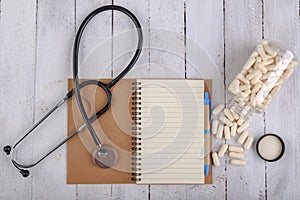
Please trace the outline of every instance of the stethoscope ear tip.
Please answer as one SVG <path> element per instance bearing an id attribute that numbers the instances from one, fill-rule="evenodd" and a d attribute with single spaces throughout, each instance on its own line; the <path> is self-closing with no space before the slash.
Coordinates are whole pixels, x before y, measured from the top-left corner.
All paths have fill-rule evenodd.
<path id="1" fill-rule="evenodd" d="M 20 172 L 24 178 L 28 177 L 30 174 L 31 173 L 27 170 L 21 169 Z"/>
<path id="2" fill-rule="evenodd" d="M 9 146 L 6 146 L 3 148 L 4 152 L 8 155 L 10 155 L 11 150 L 11 146 L 7 145 Z"/>
<path id="3" fill-rule="evenodd" d="M 17 169 L 21 170 L 19 171 L 24 178 L 28 177 L 30 174 L 31 173 L 27 170 L 21 169 L 17 167 Z M 3 150 L 7 155 L 10 155 L 12 147 L 8 145 L 4 147 Z M 13 163 L 13 160 L 12 161 Z"/>

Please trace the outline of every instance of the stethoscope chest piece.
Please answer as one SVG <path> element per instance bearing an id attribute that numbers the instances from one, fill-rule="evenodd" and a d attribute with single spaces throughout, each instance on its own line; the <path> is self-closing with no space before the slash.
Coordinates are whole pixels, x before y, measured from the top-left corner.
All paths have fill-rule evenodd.
<path id="1" fill-rule="evenodd" d="M 117 155 L 116 150 L 108 146 L 104 146 L 95 151 L 93 155 L 93 159 L 96 165 L 102 168 L 110 168 L 116 164 L 117 159 Z"/>

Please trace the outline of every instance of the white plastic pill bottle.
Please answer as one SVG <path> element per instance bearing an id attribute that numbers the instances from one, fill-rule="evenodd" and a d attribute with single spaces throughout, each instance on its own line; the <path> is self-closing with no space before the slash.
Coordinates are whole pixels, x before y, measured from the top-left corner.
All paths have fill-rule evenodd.
<path id="1" fill-rule="evenodd" d="M 251 117 L 254 112 L 263 112 L 267 107 L 276 93 L 279 91 L 284 81 L 289 78 L 297 65 L 297 60 L 295 56 L 292 52 L 276 42 L 269 40 L 262 40 L 250 56 L 244 65 L 242 70 L 235 78 L 228 87 L 228 91 L 234 95 L 234 97 L 229 106 L 229 107 L 232 112 L 237 114 L 246 121 Z"/>

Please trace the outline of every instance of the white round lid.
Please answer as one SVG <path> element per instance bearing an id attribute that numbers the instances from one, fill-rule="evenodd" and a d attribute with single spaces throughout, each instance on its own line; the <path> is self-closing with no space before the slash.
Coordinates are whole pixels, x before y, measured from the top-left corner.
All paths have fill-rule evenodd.
<path id="1" fill-rule="evenodd" d="M 283 141 L 280 137 L 274 134 L 267 134 L 260 138 L 257 144 L 257 151 L 260 157 L 267 161 L 275 161 L 281 158 L 284 152 L 285 148 Z"/>

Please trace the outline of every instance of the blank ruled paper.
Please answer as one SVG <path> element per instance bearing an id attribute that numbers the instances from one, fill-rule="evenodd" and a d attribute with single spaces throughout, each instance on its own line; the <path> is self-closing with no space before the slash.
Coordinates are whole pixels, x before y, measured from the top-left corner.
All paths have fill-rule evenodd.
<path id="1" fill-rule="evenodd" d="M 137 184 L 184 184 L 193 183 L 198 184 L 204 183 L 204 80 L 162 80 L 138 79 L 137 83 L 139 93 L 137 102 L 139 103 L 140 119 L 137 120 L 139 132 L 138 149 L 139 158 L 137 162 L 138 167 L 137 174 Z"/>

